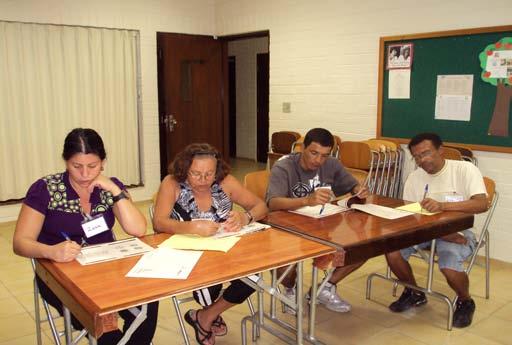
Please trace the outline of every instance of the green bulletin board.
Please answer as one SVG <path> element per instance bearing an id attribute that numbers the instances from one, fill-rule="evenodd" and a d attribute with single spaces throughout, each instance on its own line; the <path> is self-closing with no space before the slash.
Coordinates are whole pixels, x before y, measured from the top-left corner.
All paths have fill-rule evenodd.
<path id="1" fill-rule="evenodd" d="M 497 87 L 482 80 L 481 75 L 485 72 L 482 68 L 479 56 L 490 44 L 494 44 L 506 37 L 512 37 L 512 26 L 497 27 L 386 37 L 381 38 L 380 45 L 379 84 L 377 137 L 394 139 L 404 143 L 417 133 L 426 131 L 438 133 L 445 142 L 463 144 L 477 150 L 504 152 L 512 152 L 512 121 L 509 120 L 509 136 L 496 136 L 487 134 L 496 102 Z M 435 112 L 437 75 L 473 75 L 473 89 L 470 121 L 435 120 L 434 116 Z M 388 82 L 389 72 L 386 68 L 387 53 L 389 45 L 413 43 L 413 58 L 411 63 L 410 99 L 388 99 Z M 508 120 L 512 114 L 512 105 L 509 110 Z M 508 91 L 512 86 L 508 80 Z"/>

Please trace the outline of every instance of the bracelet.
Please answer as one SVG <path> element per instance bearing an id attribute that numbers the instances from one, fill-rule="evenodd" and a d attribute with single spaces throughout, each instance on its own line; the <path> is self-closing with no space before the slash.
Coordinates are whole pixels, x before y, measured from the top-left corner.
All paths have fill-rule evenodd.
<path id="1" fill-rule="evenodd" d="M 248 223 L 246 224 L 248 224 L 252 223 L 254 219 L 252 215 L 249 211 L 245 211 L 245 215 L 246 215 L 248 219 Z"/>

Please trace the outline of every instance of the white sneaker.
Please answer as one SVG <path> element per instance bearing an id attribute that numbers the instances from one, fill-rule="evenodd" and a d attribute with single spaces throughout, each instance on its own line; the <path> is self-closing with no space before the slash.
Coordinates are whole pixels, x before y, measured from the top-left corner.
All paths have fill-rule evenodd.
<path id="1" fill-rule="evenodd" d="M 328 309 L 336 312 L 345 313 L 351 311 L 351 306 L 348 302 L 344 300 L 337 294 L 336 289 L 336 285 L 328 284 L 329 286 L 326 285 L 319 293 L 317 299 L 318 303 L 324 304 Z"/>
<path id="2" fill-rule="evenodd" d="M 296 301 L 296 289 L 294 288 L 290 288 L 284 287 L 284 294 L 285 296 L 293 301 Z M 283 309 L 283 313 L 289 314 L 292 315 L 296 315 L 296 310 L 289 306 L 284 303 L 282 303 Z"/>

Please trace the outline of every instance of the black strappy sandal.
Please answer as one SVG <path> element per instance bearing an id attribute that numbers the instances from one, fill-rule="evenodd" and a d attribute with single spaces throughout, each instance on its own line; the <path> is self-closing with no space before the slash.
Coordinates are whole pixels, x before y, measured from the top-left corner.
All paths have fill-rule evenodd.
<path id="1" fill-rule="evenodd" d="M 225 322 L 221 316 L 220 315 L 212 322 L 212 331 L 215 335 L 216 336 L 223 336 L 227 334 L 228 330 L 227 326 Z M 216 327 L 221 332 L 215 332 L 213 329 L 213 327 Z"/>
<path id="2" fill-rule="evenodd" d="M 192 310 L 188 310 L 184 317 L 186 322 L 191 326 L 194 328 L 195 336 L 197 342 L 201 345 L 206 345 L 206 343 L 205 342 L 211 339 L 213 335 L 213 331 L 206 331 L 199 323 L 197 315 L 198 311 L 191 309 Z M 195 319 L 193 316 L 195 312 Z"/>

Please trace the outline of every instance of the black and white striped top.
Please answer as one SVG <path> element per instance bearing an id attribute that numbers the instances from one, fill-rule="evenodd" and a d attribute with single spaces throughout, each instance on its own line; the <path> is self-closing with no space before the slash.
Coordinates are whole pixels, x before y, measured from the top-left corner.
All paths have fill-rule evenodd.
<path id="1" fill-rule="evenodd" d="M 217 222 L 223 222 L 228 219 L 228 215 L 232 208 L 232 202 L 228 196 L 223 190 L 217 182 L 213 183 L 210 189 L 212 197 L 212 205 L 210 210 L 204 212 L 199 210 L 189 183 L 180 183 L 181 192 L 174 205 L 170 218 L 181 221 L 190 221 L 194 219 L 202 219 L 211 220 Z"/>

